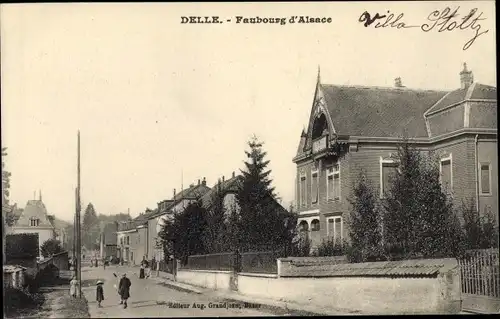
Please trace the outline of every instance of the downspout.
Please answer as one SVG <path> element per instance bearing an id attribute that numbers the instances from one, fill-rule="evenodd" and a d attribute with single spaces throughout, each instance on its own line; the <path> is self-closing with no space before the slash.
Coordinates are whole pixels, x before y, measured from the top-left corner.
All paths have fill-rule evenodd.
<path id="1" fill-rule="evenodd" d="M 476 209 L 479 214 L 479 187 L 478 168 L 478 134 L 476 134 L 475 139 L 475 167 L 476 191 Z"/>

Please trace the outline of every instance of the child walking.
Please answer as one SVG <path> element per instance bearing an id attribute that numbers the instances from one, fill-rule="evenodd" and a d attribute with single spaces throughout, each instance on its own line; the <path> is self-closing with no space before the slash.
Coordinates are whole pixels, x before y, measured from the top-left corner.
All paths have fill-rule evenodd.
<path id="1" fill-rule="evenodd" d="M 99 280 L 97 283 L 96 296 L 96 300 L 98 303 L 98 307 L 101 307 L 101 303 L 104 299 L 103 288 L 103 282 Z"/>

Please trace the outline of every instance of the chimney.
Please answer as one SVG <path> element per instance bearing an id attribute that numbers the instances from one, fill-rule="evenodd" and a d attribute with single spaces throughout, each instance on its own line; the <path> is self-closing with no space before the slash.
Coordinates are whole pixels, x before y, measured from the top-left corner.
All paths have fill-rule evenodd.
<path id="1" fill-rule="evenodd" d="M 198 179 L 198 187 L 200 184 L 200 179 Z"/>
<path id="2" fill-rule="evenodd" d="M 403 87 L 401 78 L 400 77 L 396 77 L 398 78 L 395 78 L 395 87 L 399 88 Z"/>
<path id="3" fill-rule="evenodd" d="M 232 178 L 236 177 L 235 176 L 235 172 L 233 170 L 232 174 Z"/>
<path id="4" fill-rule="evenodd" d="M 461 89 L 466 89 L 472 84 L 474 80 L 472 71 L 468 71 L 466 63 L 463 63 L 463 69 L 460 73 Z"/>
<path id="5" fill-rule="evenodd" d="M 202 185 L 205 186 L 206 186 L 206 179 L 207 178 L 203 177 Z"/>
<path id="6" fill-rule="evenodd" d="M 222 183 L 226 182 L 225 181 L 225 177 L 223 175 L 222 177 Z"/>
<path id="7" fill-rule="evenodd" d="M 176 195 L 176 190 L 174 187 L 173 192 L 173 199 L 175 199 Z"/>

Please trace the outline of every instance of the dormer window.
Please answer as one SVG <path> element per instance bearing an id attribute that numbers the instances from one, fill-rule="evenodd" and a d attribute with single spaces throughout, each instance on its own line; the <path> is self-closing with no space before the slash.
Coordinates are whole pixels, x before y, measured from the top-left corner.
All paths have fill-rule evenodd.
<path id="1" fill-rule="evenodd" d="M 31 217 L 30 220 L 30 225 L 31 227 L 35 227 L 39 226 L 40 222 L 41 221 L 37 218 Z"/>

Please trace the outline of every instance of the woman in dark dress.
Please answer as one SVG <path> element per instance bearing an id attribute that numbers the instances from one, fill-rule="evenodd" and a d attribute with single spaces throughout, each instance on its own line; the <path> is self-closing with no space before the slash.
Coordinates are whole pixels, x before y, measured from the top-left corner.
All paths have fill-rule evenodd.
<path id="1" fill-rule="evenodd" d="M 101 307 L 101 303 L 104 299 L 103 288 L 103 283 L 102 281 L 98 281 L 97 284 L 96 296 L 96 300 L 98 303 L 98 307 Z"/>

